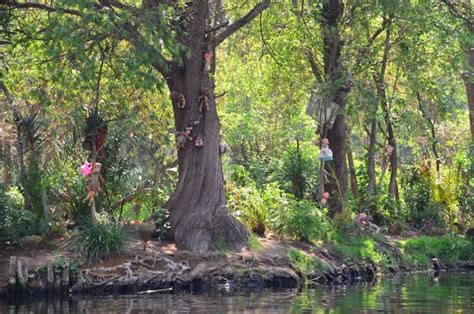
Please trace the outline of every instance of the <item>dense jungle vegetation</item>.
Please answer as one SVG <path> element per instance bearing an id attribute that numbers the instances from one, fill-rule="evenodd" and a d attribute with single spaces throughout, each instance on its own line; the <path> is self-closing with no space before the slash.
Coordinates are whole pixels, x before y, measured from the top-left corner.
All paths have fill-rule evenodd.
<path id="1" fill-rule="evenodd" d="M 87 258 L 101 258 L 105 252 L 123 252 L 124 224 L 139 223 L 145 238 L 157 228 L 161 240 L 173 240 L 178 248 L 200 251 L 220 249 L 238 250 L 268 233 L 313 244 L 344 242 L 347 234 L 356 236 L 364 249 L 367 232 L 404 237 L 442 236 L 435 246 L 422 237 L 408 241 L 405 248 L 421 255 L 423 250 L 438 250 L 448 257 L 472 258 L 472 243 L 463 238 L 474 226 L 474 16 L 472 2 L 460 0 L 286 0 L 282 1 L 182 0 L 60 0 L 42 1 L 0 0 L 0 168 L 2 172 L 0 195 L 0 246 L 47 245 L 50 239 L 73 235 L 73 240 Z M 84 176 L 79 169 L 87 161 L 101 176 L 94 188 L 94 174 Z M 330 161 L 321 161 L 321 146 L 327 141 L 334 158 Z M 341 245 L 342 254 L 351 254 L 351 247 Z M 372 254 L 369 247 L 353 254 Z M 93 194 L 90 202 L 84 200 L 88 192 Z M 370 257 L 381 262 L 383 255 Z"/>

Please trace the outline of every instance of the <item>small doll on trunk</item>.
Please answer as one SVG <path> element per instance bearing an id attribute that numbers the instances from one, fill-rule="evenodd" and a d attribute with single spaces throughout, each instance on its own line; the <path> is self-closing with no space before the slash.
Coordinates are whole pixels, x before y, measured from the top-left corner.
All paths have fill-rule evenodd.
<path id="1" fill-rule="evenodd" d="M 193 138 L 191 135 L 193 127 L 186 127 L 184 131 L 180 132 L 176 132 L 174 133 L 178 136 L 177 138 L 176 145 L 177 149 L 185 149 L 186 147 L 186 143 L 193 140 Z"/>

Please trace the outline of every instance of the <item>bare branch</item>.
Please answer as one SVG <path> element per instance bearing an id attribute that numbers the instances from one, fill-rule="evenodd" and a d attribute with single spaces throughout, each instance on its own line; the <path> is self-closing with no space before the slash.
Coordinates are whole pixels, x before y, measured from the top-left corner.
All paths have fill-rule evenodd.
<path id="1" fill-rule="evenodd" d="M 223 28 L 228 26 L 229 22 L 230 21 L 226 21 L 226 22 L 216 26 L 208 30 L 206 30 L 206 33 L 210 33 L 215 32 Z"/>
<path id="2" fill-rule="evenodd" d="M 244 26 L 251 22 L 252 20 L 266 9 L 270 7 L 271 1 L 269 0 L 264 0 L 258 4 L 244 16 L 239 19 L 227 27 L 215 37 L 214 45 L 217 46 L 234 33 Z"/>

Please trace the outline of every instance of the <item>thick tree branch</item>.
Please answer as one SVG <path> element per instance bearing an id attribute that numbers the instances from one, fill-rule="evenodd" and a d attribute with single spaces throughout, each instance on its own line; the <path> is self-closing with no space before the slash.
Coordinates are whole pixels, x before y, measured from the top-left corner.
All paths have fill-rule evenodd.
<path id="1" fill-rule="evenodd" d="M 455 0 L 441 0 L 441 2 L 447 5 L 450 12 L 455 17 L 463 19 L 469 27 L 474 27 L 474 14 L 472 6 L 472 4 L 469 4 L 469 1 L 463 2 L 465 1 Z"/>
<path id="2" fill-rule="evenodd" d="M 256 5 L 255 7 L 244 16 L 239 19 L 227 27 L 216 36 L 214 43 L 215 46 L 217 46 L 234 33 L 244 26 L 251 22 L 253 19 L 270 6 L 271 2 L 270 0 L 264 0 Z"/>
<path id="3" fill-rule="evenodd" d="M 11 9 L 37 9 L 42 10 L 48 12 L 63 12 L 72 15 L 79 16 L 81 15 L 79 11 L 71 9 L 59 8 L 52 7 L 44 4 L 31 2 L 21 2 L 6 0 L 0 0 L 0 3 Z"/>
<path id="4" fill-rule="evenodd" d="M 318 83 L 322 84 L 323 82 L 322 72 L 320 66 L 317 64 L 313 54 L 310 49 L 304 49 L 304 54 L 306 57 L 311 67 L 312 71 L 316 78 L 318 82 Z"/>

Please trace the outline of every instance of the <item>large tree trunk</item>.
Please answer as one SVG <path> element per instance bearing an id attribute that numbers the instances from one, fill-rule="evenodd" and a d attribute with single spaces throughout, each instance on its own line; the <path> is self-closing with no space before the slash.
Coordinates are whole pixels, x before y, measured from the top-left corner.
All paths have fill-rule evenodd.
<path id="1" fill-rule="evenodd" d="M 337 116 L 332 129 L 325 128 L 322 134 L 329 139 L 334 159 L 333 163 L 326 163 L 328 173 L 335 174 L 330 176 L 330 182 L 325 185 L 325 191 L 330 193 L 330 206 L 334 212 L 338 212 L 342 210 L 347 203 L 348 195 L 348 178 L 346 156 L 346 141 L 347 139 L 345 117 L 343 112 L 344 104 L 344 98 L 348 90 L 344 78 L 345 74 L 341 62 L 341 57 L 342 43 L 339 24 L 344 12 L 344 6 L 342 0 L 324 0 L 322 8 L 322 33 L 324 45 L 324 70 L 326 81 L 326 85 L 330 86 L 330 100 L 334 102 L 340 106 L 341 111 Z"/>
<path id="2" fill-rule="evenodd" d="M 471 141 L 474 142 L 474 47 L 466 47 L 466 57 L 468 61 L 469 66 L 468 70 L 464 73 L 463 77 L 465 85 L 467 96 L 469 110 L 469 114 L 471 137 Z M 474 25 L 468 25 L 469 30 L 471 35 L 474 36 Z"/>
<path id="3" fill-rule="evenodd" d="M 179 249 L 186 249 L 196 251 L 205 251 L 212 248 L 213 243 L 224 242 L 229 250 L 240 250 L 245 246 L 248 238 L 248 233 L 245 227 L 231 216 L 226 206 L 226 199 L 224 191 L 224 181 L 219 151 L 219 122 L 217 114 L 214 93 L 214 85 L 209 73 L 203 70 L 203 54 L 208 49 L 212 49 L 206 37 L 206 22 L 209 12 L 207 1 L 200 1 L 194 4 L 196 13 L 192 22 L 188 45 L 192 52 L 191 56 L 181 68 L 174 64 L 171 69 L 171 74 L 167 81 L 170 91 L 174 91 L 184 94 L 186 101 L 185 109 L 180 109 L 175 101 L 173 105 L 176 131 L 181 132 L 187 127 L 193 127 L 192 133 L 193 141 L 187 141 L 185 148 L 178 149 L 179 177 L 176 189 L 165 207 L 170 210 L 170 220 L 176 244 Z M 209 88 L 209 112 L 199 112 L 199 100 L 202 88 Z M 195 140 L 197 136 L 201 136 L 204 141 L 204 147 L 195 147 Z"/>

